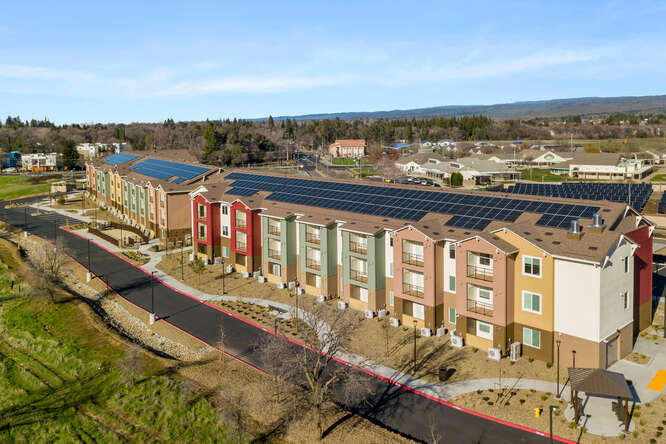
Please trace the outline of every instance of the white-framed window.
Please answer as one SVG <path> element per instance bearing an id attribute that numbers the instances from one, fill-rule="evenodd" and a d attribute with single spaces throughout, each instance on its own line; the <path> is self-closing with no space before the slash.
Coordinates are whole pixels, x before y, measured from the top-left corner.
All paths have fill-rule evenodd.
<path id="1" fill-rule="evenodd" d="M 321 277 L 320 275 L 316 275 L 315 278 L 315 288 L 320 289 L 321 287 Z"/>
<path id="2" fill-rule="evenodd" d="M 272 263 L 271 266 L 271 274 L 275 275 L 276 276 L 281 276 L 281 266 L 280 264 Z"/>
<path id="3" fill-rule="evenodd" d="M 621 295 L 623 303 L 623 308 L 626 309 L 628 308 L 628 292 L 626 291 L 624 292 L 622 292 Z"/>
<path id="4" fill-rule="evenodd" d="M 541 259 L 536 257 L 523 256 L 523 274 L 528 276 L 541 277 Z"/>
<path id="5" fill-rule="evenodd" d="M 530 312 L 540 314 L 542 313 L 542 298 L 540 294 L 534 293 L 527 291 L 522 291 L 522 310 Z"/>
<path id="6" fill-rule="evenodd" d="M 478 265 L 481 266 L 486 267 L 490 267 L 492 264 L 492 256 L 491 254 L 483 253 L 479 253 L 478 256 Z"/>
<path id="7" fill-rule="evenodd" d="M 455 259 L 456 257 L 455 244 L 450 244 L 449 249 L 449 258 L 451 259 Z"/>
<path id="8" fill-rule="evenodd" d="M 456 292 L 456 277 L 454 276 L 449 276 L 449 291 L 452 292 Z"/>
<path id="9" fill-rule="evenodd" d="M 448 311 L 448 322 L 452 324 L 456 324 L 456 310 L 454 307 L 450 307 Z"/>
<path id="10" fill-rule="evenodd" d="M 229 248 L 225 246 L 223 246 L 222 249 L 222 255 L 224 258 L 228 258 L 229 256 Z"/>
<path id="11" fill-rule="evenodd" d="M 413 303 L 412 306 L 413 313 L 413 317 L 417 319 L 424 320 L 424 306 L 421 304 Z"/>
<path id="12" fill-rule="evenodd" d="M 390 291 L 389 294 L 389 304 L 390 306 L 394 306 L 394 291 Z"/>
<path id="13" fill-rule="evenodd" d="M 221 207 L 221 211 L 222 215 L 228 215 L 228 206 L 226 205 L 222 205 Z"/>
<path id="14" fill-rule="evenodd" d="M 394 275 L 394 264 L 395 263 L 391 262 L 389 264 L 389 277 L 393 277 Z"/>
<path id="15" fill-rule="evenodd" d="M 367 303 L 368 301 L 368 290 L 365 288 L 359 288 L 359 297 L 361 301 Z"/>
<path id="16" fill-rule="evenodd" d="M 629 272 L 629 257 L 625 257 L 623 260 L 624 264 L 624 272 L 627 273 Z"/>
<path id="17" fill-rule="evenodd" d="M 541 331 L 525 327 L 523 329 L 523 342 L 524 344 L 534 348 L 540 349 Z"/>
<path id="18" fill-rule="evenodd" d="M 201 223 L 199 223 L 198 226 L 198 239 L 201 240 L 207 240 L 206 230 L 207 228 L 205 224 Z"/>
<path id="19" fill-rule="evenodd" d="M 493 325 L 489 323 L 477 320 L 476 323 L 476 327 L 477 336 L 481 337 L 486 339 L 493 340 Z"/>
<path id="20" fill-rule="evenodd" d="M 225 225 L 223 226 L 222 227 L 222 235 L 225 236 L 229 236 L 229 227 Z"/>
<path id="21" fill-rule="evenodd" d="M 197 206 L 198 210 L 198 218 L 201 219 L 206 219 L 206 206 L 200 203 L 199 202 Z"/>

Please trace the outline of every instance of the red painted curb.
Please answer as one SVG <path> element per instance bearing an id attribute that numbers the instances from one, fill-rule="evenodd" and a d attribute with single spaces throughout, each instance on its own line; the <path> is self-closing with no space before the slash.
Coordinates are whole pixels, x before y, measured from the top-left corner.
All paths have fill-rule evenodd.
<path id="1" fill-rule="evenodd" d="M 369 370 L 335 357 L 330 357 L 338 362 L 361 371 L 367 374 L 436 402 L 466 413 L 510 427 L 538 435 L 544 437 L 549 437 L 549 434 L 535 429 L 507 421 L 468 409 L 432 396 L 394 380 L 375 373 Z M 155 277 L 159 281 L 164 285 L 173 290 L 183 295 L 188 297 L 264 331 L 271 334 L 276 334 L 276 332 L 254 323 L 213 305 L 201 300 L 182 291 L 172 287 L 160 279 Z M 140 266 L 124 258 L 116 253 L 81 235 L 73 232 L 65 228 L 60 227 L 61 230 L 66 231 L 83 239 L 89 240 L 90 242 L 139 269 L 148 275 L 152 275 Z M 269 374 L 250 363 L 228 353 L 223 351 L 224 354 L 245 364 L 266 375 L 270 375 Z M 165 320 L 162 320 L 170 325 L 207 345 L 211 345 L 201 339 Z M 577 442 L 568 439 L 553 435 L 553 439 L 568 444 L 577 444 Z M 285 338 L 289 341 L 300 346 L 319 353 L 321 352 L 290 338 Z M 147 311 L 125 298 L 105 283 L 116 294 L 136 307 L 147 312 Z M 79 261 L 72 257 L 76 262 L 83 266 Z"/>

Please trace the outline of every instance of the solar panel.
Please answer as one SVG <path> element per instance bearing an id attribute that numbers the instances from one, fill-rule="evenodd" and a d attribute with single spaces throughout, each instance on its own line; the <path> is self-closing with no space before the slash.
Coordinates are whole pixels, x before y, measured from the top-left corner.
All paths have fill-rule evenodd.
<path id="1" fill-rule="evenodd" d="M 119 153 L 110 156 L 102 161 L 105 163 L 111 165 L 119 165 L 130 161 L 139 157 L 133 154 L 125 153 Z"/>
<path id="2" fill-rule="evenodd" d="M 129 168 L 134 172 L 159 179 L 166 180 L 174 178 L 173 182 L 178 183 L 191 179 L 208 171 L 208 168 L 157 159 L 146 159 Z"/>

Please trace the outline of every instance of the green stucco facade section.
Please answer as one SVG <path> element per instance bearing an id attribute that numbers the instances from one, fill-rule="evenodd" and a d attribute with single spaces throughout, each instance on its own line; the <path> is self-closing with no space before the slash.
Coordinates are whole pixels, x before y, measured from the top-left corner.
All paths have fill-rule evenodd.
<path id="1" fill-rule="evenodd" d="M 326 227 L 322 227 L 316 226 L 316 229 L 320 230 L 320 244 L 315 244 L 306 242 L 306 228 L 307 224 L 303 223 L 298 223 L 298 233 L 300 249 L 299 254 L 299 268 L 314 274 L 318 274 L 323 278 L 337 275 L 337 226 L 333 225 Z M 321 270 L 315 270 L 307 268 L 306 255 L 306 250 L 308 246 L 320 249 L 320 255 Z"/>
<path id="2" fill-rule="evenodd" d="M 289 266 L 295 264 L 297 259 L 296 236 L 296 223 L 292 220 L 283 219 L 279 221 L 280 225 L 280 236 L 270 234 L 268 228 L 270 216 L 261 216 L 262 248 L 262 260 L 278 263 L 284 266 Z M 270 238 L 280 242 L 280 261 L 268 257 L 269 243 Z"/>
<path id="3" fill-rule="evenodd" d="M 350 232 L 342 229 L 342 245 L 343 283 L 350 283 L 359 287 L 366 288 L 370 290 L 377 290 L 385 288 L 386 277 L 385 268 L 385 234 L 383 233 L 374 236 L 369 234 L 367 237 L 367 254 L 361 254 L 356 252 L 350 251 Z M 367 261 L 368 282 L 366 283 L 351 280 L 351 258 L 353 257 Z"/>

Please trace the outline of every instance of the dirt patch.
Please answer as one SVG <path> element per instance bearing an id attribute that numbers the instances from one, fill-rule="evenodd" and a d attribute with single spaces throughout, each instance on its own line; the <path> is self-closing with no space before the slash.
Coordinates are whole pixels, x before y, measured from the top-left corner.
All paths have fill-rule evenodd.
<path id="1" fill-rule="evenodd" d="M 623 359 L 639 364 L 647 364 L 650 360 L 650 356 L 649 356 L 635 352 L 632 352 Z"/>

